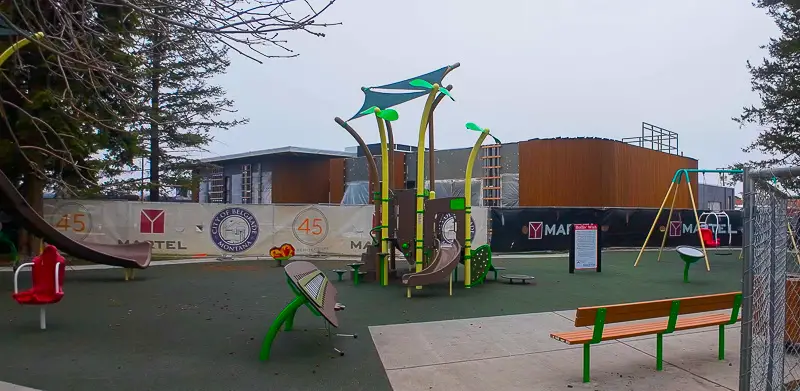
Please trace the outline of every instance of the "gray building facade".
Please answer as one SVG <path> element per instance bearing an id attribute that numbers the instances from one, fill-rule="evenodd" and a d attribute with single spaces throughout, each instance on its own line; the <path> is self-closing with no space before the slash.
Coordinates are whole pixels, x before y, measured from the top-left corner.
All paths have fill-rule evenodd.
<path id="1" fill-rule="evenodd" d="M 703 210 L 731 210 L 735 209 L 735 189 L 722 186 L 698 183 L 698 203 L 697 208 Z"/>

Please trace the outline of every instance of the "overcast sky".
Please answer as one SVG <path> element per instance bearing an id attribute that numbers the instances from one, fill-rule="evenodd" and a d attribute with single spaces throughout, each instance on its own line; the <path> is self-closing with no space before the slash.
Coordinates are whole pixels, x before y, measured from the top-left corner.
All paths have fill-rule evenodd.
<path id="1" fill-rule="evenodd" d="M 344 23 L 324 30 L 328 37 L 318 38 L 300 33 L 286 34 L 290 47 L 300 53 L 298 58 L 267 60 L 263 65 L 233 54 L 228 74 L 218 79 L 249 124 L 217 135 L 205 157 L 287 146 L 341 150 L 356 143 L 332 121 L 336 115 L 348 119 L 362 104 L 361 86 L 378 85 L 411 77 L 460 61 L 461 67 L 446 77 L 445 84 L 453 84 L 456 102 L 444 101 L 437 111 L 437 148 L 467 147 L 473 143 L 475 134 L 464 129 L 464 124 L 471 121 L 490 128 L 504 142 L 553 137 L 588 137 L 619 138 L 639 135 L 643 120 L 679 133 L 681 152 L 699 160 L 701 168 L 717 168 L 748 157 L 740 150 L 756 136 L 757 128 L 741 129 L 730 118 L 739 114 L 742 106 L 757 103 L 757 96 L 751 92 L 746 60 L 759 61 L 766 54 L 760 47 L 778 32 L 763 10 L 752 7 L 751 1 L 729 0 L 561 0 L 557 1 L 521 0 L 469 1 L 459 0 L 338 0 L 323 19 Z M 415 145 L 423 98 L 397 107 L 401 117 L 395 126 L 396 142 Z M 367 143 L 379 141 L 373 120 L 365 118 L 352 122 Z"/>

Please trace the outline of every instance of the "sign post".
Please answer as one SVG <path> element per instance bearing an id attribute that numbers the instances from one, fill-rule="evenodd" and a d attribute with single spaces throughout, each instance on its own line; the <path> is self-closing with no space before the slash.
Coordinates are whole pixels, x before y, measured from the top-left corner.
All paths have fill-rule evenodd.
<path id="1" fill-rule="evenodd" d="M 601 263 L 602 249 L 600 243 L 600 231 L 597 224 L 573 224 L 570 231 L 571 246 L 569 256 L 569 273 L 573 274 L 577 270 L 585 270 L 594 269 L 598 272 L 601 272 Z"/>

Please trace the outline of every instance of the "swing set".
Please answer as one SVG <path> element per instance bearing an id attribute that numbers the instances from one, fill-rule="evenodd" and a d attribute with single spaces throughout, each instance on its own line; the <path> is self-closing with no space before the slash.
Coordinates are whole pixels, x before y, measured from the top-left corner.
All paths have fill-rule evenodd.
<path id="1" fill-rule="evenodd" d="M 737 174 L 742 174 L 744 170 L 734 169 L 678 169 L 675 174 L 643 245 L 636 259 L 634 266 L 638 266 L 641 257 L 657 225 L 668 199 L 672 196 L 667 222 L 671 222 L 675 204 L 682 180 L 685 179 L 696 223 L 698 236 L 701 245 L 702 255 L 705 261 L 707 271 L 711 270 L 706 247 L 717 248 L 722 244 L 719 235 L 721 224 L 730 224 L 729 216 L 723 211 L 712 211 L 699 214 L 690 181 L 689 173 L 698 173 Z M 658 255 L 659 262 L 668 234 L 668 230 L 664 230 L 663 236 Z M 730 246 L 732 238 L 731 230 L 729 228 L 727 245 Z M 713 223 L 709 222 L 713 218 Z"/>

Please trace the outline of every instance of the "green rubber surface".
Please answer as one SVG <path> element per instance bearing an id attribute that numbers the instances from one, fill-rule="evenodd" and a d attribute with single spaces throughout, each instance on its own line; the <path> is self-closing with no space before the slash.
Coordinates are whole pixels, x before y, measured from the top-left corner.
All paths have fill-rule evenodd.
<path id="1" fill-rule="evenodd" d="M 10 297 L 13 289 L 11 273 L 0 273 L 0 314 L 0 344 L 3 348 L 4 365 L 0 366 L 0 380 L 50 391 L 105 389 L 119 391 L 138 390 L 359 390 L 382 391 L 391 389 L 367 327 L 374 325 L 441 320 L 562 310 L 588 306 L 733 291 L 740 290 L 741 266 L 737 250 L 731 256 L 710 256 L 712 272 L 699 267 L 693 272 L 691 285 L 682 282 L 683 263 L 675 252 L 666 251 L 658 264 L 652 251 L 645 254 L 638 268 L 633 268 L 636 252 L 604 252 L 602 273 L 584 272 L 569 275 L 567 258 L 517 259 L 492 259 L 493 265 L 505 267 L 508 273 L 534 275 L 538 285 L 526 287 L 527 294 L 519 294 L 519 287 L 492 281 L 470 289 L 454 283 L 454 296 L 448 297 L 446 282 L 413 292 L 412 300 L 405 298 L 405 289 L 392 279 L 388 288 L 373 282 L 353 286 L 351 281 L 333 282 L 348 310 L 338 313 L 341 333 L 358 333 L 359 339 L 334 338 L 335 345 L 346 352 L 344 358 L 334 354 L 324 333 L 322 321 L 303 308 L 297 312 L 293 331 L 277 334 L 269 363 L 258 360 L 261 341 L 275 317 L 294 296 L 286 285 L 283 270 L 266 261 L 216 263 L 157 267 L 137 272 L 135 281 L 124 282 L 122 270 L 66 271 L 65 300 L 47 309 L 48 330 L 39 331 L 37 307 L 19 307 Z M 351 262 L 315 261 L 326 274 Z M 21 275 L 22 287 L 27 287 L 28 274 Z M 543 334 L 560 330 L 538 330 Z"/>

